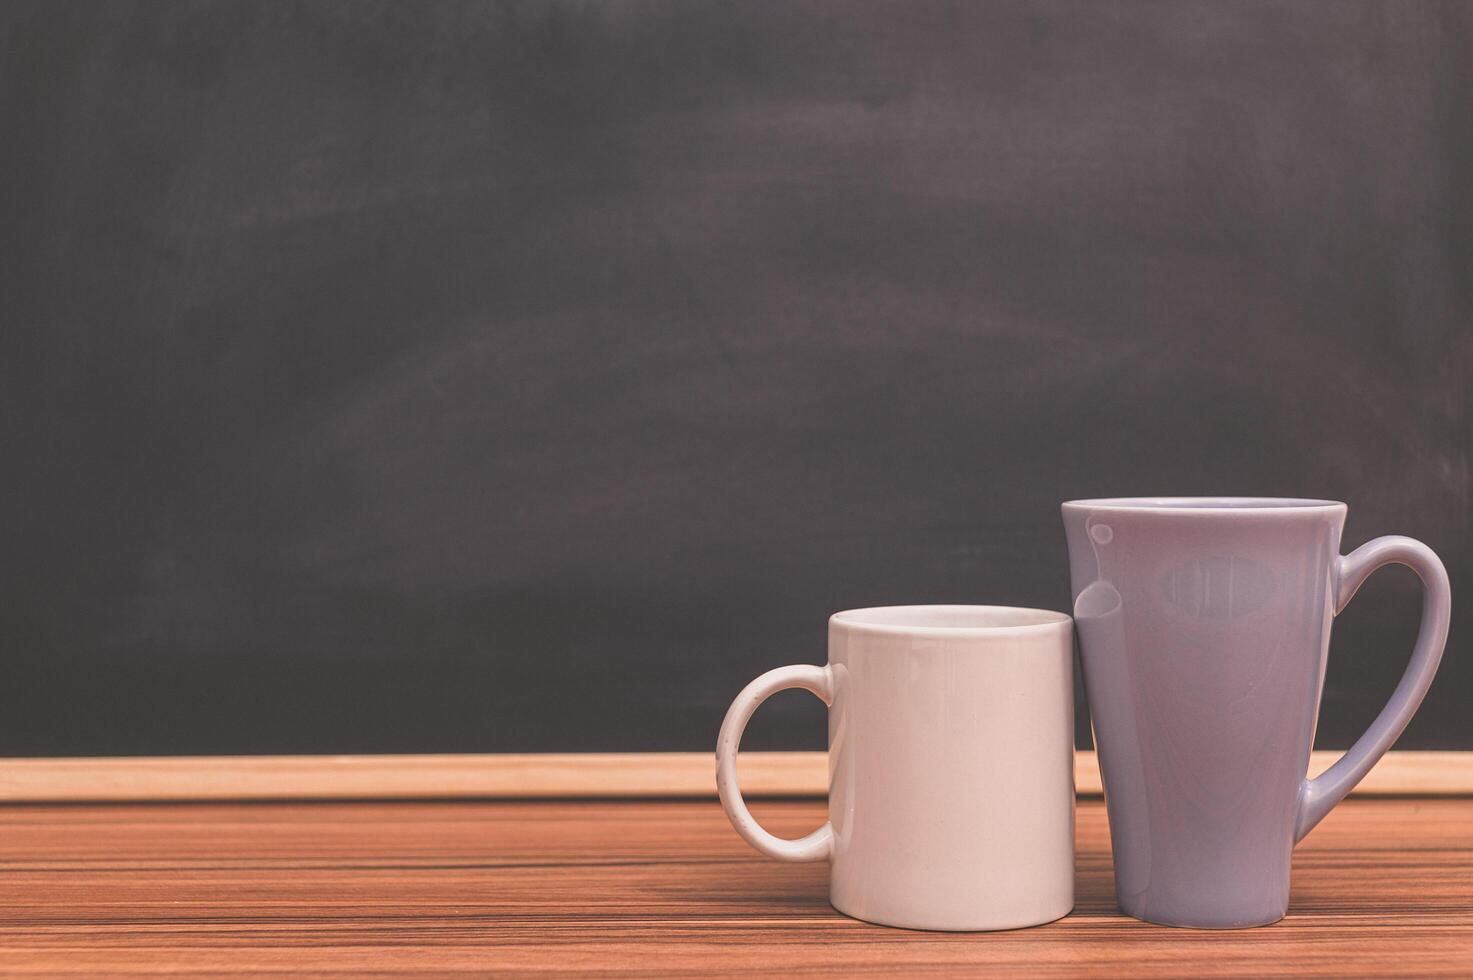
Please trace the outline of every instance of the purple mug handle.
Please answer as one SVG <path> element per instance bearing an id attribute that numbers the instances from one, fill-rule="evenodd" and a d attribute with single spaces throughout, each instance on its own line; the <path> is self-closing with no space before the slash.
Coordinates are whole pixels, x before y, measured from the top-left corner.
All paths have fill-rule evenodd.
<path id="1" fill-rule="evenodd" d="M 1336 561 L 1334 574 L 1335 612 L 1338 616 L 1372 571 L 1389 564 L 1402 564 L 1412 569 L 1422 581 L 1424 597 L 1419 633 L 1407 669 L 1388 703 L 1370 726 L 1342 758 L 1319 777 L 1305 780 L 1300 788 L 1294 841 L 1301 840 L 1361 781 L 1404 730 L 1424 698 L 1441 660 L 1449 627 L 1451 601 L 1449 580 L 1443 563 L 1431 549 L 1417 540 L 1397 535 L 1376 538 Z"/>

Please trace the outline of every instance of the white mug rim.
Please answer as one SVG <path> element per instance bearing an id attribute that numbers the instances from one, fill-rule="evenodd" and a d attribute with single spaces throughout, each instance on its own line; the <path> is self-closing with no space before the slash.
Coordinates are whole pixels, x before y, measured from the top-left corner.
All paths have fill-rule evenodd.
<path id="1" fill-rule="evenodd" d="M 854 608 L 833 614 L 829 620 L 830 626 L 858 633 L 936 637 L 979 637 L 1051 632 L 1072 627 L 1072 616 L 1057 611 L 1025 607 L 965 604 L 912 604 Z M 957 622 L 971 618 L 976 622 Z"/>

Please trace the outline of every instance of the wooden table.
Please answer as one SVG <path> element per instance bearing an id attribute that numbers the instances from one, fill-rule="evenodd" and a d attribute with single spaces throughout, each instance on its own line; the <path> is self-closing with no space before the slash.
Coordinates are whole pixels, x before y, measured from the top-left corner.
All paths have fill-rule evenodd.
<path id="1" fill-rule="evenodd" d="M 397 974 L 644 974 L 876 974 L 1025 972 L 1030 975 L 1473 975 L 1473 799 L 1353 799 L 1337 809 L 1297 851 L 1291 912 L 1279 925 L 1240 932 L 1203 932 L 1150 926 L 1120 916 L 1113 903 L 1105 811 L 1097 799 L 1079 805 L 1078 909 L 1066 920 L 1040 928 L 993 934 L 934 934 L 883 928 L 848 920 L 826 905 L 825 865 L 784 865 L 760 859 L 734 835 L 714 802 L 522 802 L 13 806 L 0 808 L 0 967 L 2 975 L 268 974 L 367 976 Z M 757 802 L 753 810 L 776 831 L 796 835 L 821 821 L 821 801 Z"/>

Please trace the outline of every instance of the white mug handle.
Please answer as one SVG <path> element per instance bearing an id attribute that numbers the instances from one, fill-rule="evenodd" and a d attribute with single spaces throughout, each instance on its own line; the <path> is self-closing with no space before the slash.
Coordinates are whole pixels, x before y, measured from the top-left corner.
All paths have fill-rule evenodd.
<path id="1" fill-rule="evenodd" d="M 749 811 L 742 797 L 738 783 L 736 763 L 741 737 L 748 722 L 758 706 L 770 696 L 782 690 L 797 688 L 809 690 L 830 706 L 833 700 L 832 675 L 829 668 L 810 665 L 785 666 L 766 672 L 744 688 L 729 708 L 720 730 L 716 750 L 716 781 L 723 809 L 739 835 L 760 853 L 779 860 L 798 862 L 821 861 L 831 857 L 833 834 L 830 823 L 826 822 L 817 830 L 798 840 L 780 839 L 761 827 Z"/>

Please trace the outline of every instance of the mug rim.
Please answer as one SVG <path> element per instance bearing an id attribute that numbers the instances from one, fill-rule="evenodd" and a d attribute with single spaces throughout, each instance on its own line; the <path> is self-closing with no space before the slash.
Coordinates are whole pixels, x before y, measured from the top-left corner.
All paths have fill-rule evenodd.
<path id="1" fill-rule="evenodd" d="M 1348 510 L 1346 503 L 1327 499 L 1282 497 L 1222 496 L 1145 496 L 1078 499 L 1064 502 L 1061 506 L 1064 510 L 1075 509 L 1139 513 L 1206 514 L 1221 515 L 1340 510 Z"/>
<path id="2" fill-rule="evenodd" d="M 829 625 L 857 632 L 888 635 L 909 635 L 971 637 L 1002 635 L 1010 636 L 1072 628 L 1072 617 L 1065 613 L 1037 608 L 971 604 L 909 604 L 865 607 L 840 611 L 829 616 Z M 929 616 L 954 619 L 960 615 L 996 620 L 1013 619 L 1017 622 L 994 621 L 972 624 L 914 621 Z"/>

